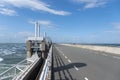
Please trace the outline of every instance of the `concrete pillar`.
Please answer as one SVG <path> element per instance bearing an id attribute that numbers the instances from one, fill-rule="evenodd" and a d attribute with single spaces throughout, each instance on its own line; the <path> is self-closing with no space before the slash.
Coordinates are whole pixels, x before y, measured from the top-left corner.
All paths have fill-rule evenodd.
<path id="1" fill-rule="evenodd" d="M 43 42 L 42 40 L 41 45 L 42 57 L 44 59 L 48 58 L 47 57 L 46 46 L 45 41 L 44 40 Z"/>
<path id="2" fill-rule="evenodd" d="M 32 41 L 28 40 L 27 43 L 27 58 L 30 58 L 32 55 L 32 51 L 31 47 L 32 45 Z"/>

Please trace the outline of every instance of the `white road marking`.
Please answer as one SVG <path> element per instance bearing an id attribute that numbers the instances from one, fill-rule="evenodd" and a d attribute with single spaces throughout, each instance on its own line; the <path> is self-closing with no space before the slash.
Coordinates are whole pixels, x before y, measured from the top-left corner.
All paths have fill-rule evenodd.
<path id="1" fill-rule="evenodd" d="M 56 48 L 67 60 L 68 57 L 64 55 L 64 54 L 57 46 Z"/>
<path id="2" fill-rule="evenodd" d="M 113 58 L 120 59 L 120 57 L 114 56 L 113 57 Z"/>
<path id="3" fill-rule="evenodd" d="M 61 54 L 65 54 L 57 47 L 56 48 Z"/>
<path id="4" fill-rule="evenodd" d="M 79 70 L 75 65 L 74 68 L 78 71 Z"/>
<path id="5" fill-rule="evenodd" d="M 95 54 L 100 54 L 97 52 L 95 52 Z"/>
<path id="6" fill-rule="evenodd" d="M 114 62 L 117 63 L 119 62 Z"/>
<path id="7" fill-rule="evenodd" d="M 88 80 L 88 78 L 86 77 L 83 79 Z"/>
<path id="8" fill-rule="evenodd" d="M 101 55 L 108 56 L 107 54 L 103 54 Z"/>
<path id="9" fill-rule="evenodd" d="M 72 60 L 68 59 L 68 62 L 71 63 L 71 61 Z"/>
<path id="10" fill-rule="evenodd" d="M 67 59 L 67 56 L 64 57 Z"/>

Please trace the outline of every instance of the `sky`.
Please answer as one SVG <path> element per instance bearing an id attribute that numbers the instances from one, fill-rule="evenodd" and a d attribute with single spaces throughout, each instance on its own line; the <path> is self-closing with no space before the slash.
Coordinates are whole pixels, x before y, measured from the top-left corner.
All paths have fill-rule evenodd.
<path id="1" fill-rule="evenodd" d="M 1 0 L 0 3 L 0 43 L 21 43 L 26 42 L 27 37 L 35 36 L 34 35 L 34 26 L 33 22 L 38 21 L 39 21 L 41 30 L 41 34 L 40 34 L 42 37 L 45 31 L 49 37 L 52 39 L 53 42 L 66 43 L 115 43 L 120 43 L 120 0 Z"/>

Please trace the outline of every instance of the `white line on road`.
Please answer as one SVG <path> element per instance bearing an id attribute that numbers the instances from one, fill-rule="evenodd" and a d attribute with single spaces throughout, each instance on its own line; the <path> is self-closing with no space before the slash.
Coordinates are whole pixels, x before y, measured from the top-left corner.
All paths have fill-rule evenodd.
<path id="1" fill-rule="evenodd" d="M 64 57 L 67 59 L 67 56 Z"/>
<path id="2" fill-rule="evenodd" d="M 74 68 L 78 71 L 79 70 L 75 65 Z"/>
<path id="3" fill-rule="evenodd" d="M 88 80 L 88 78 L 86 77 L 83 79 Z"/>
<path id="4" fill-rule="evenodd" d="M 103 54 L 101 55 L 108 56 L 107 54 Z"/>
<path id="5" fill-rule="evenodd" d="M 97 52 L 95 52 L 95 54 L 100 54 Z"/>
<path id="6" fill-rule="evenodd" d="M 119 62 L 114 62 L 117 63 Z"/>
<path id="7" fill-rule="evenodd" d="M 120 59 L 120 57 L 114 56 L 113 57 L 113 58 Z"/>
<path id="8" fill-rule="evenodd" d="M 56 48 L 67 60 L 68 57 L 64 55 L 64 54 L 57 46 Z"/>
<path id="9" fill-rule="evenodd" d="M 57 47 L 56 48 L 61 54 L 65 54 Z"/>
<path id="10" fill-rule="evenodd" d="M 71 61 L 72 60 L 68 59 L 68 62 L 71 63 Z"/>

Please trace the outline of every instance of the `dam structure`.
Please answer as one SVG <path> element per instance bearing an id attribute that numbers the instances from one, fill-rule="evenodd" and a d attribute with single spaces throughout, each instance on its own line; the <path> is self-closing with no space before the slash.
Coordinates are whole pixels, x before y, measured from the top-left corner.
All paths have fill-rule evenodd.
<path id="1" fill-rule="evenodd" d="M 27 48 L 26 52 L 27 56 L 28 57 L 24 60 L 23 60 L 12 67 L 5 71 L 0 74 L 0 80 L 120 80 L 120 76 L 119 78 L 120 72 L 120 48 L 118 47 L 112 47 L 98 46 L 88 45 L 70 44 L 61 44 L 53 43 L 46 35 L 45 33 L 44 37 L 42 37 L 40 35 L 40 27 L 39 22 L 35 22 L 35 36 L 33 37 L 29 37 L 26 42 Z"/>
<path id="2" fill-rule="evenodd" d="M 33 37 L 28 37 L 27 42 L 26 40 L 27 49 L 26 54 L 27 52 L 27 58 L 24 60 L 18 63 L 12 67 L 0 74 L 0 80 L 44 80 L 48 79 L 46 80 L 51 80 L 51 70 L 52 58 L 51 60 L 52 56 L 52 44 L 51 40 L 46 37 L 46 33 L 44 36 L 45 37 L 40 37 L 40 26 L 38 21 L 36 21 L 35 24 L 35 36 Z"/>

